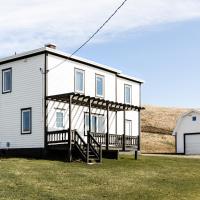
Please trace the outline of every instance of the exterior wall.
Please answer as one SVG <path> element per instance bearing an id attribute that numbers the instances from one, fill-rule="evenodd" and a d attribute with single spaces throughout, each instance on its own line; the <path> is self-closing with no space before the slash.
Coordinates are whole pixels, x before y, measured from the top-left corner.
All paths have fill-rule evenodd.
<path id="1" fill-rule="evenodd" d="M 43 111 L 44 113 L 43 104 L 43 99 L 44 95 L 43 86 L 43 76 L 41 72 L 40 73 L 40 68 L 44 68 L 44 54 L 32 57 L 15 61 L 1 65 L 0 66 L 0 72 L 3 73 L 1 69 L 12 68 L 12 92 L 4 94 L 0 93 L 0 149 L 7 148 L 7 142 L 11 143 L 9 148 L 44 148 L 44 132 Z M 27 108 L 32 107 L 32 133 L 23 135 L 21 133 L 21 108 Z M 0 77 L 1 91 L 2 89 L 2 75 L 1 73 Z"/>
<path id="2" fill-rule="evenodd" d="M 124 103 L 124 84 L 131 85 L 132 89 L 132 104 L 136 106 L 141 106 L 140 103 L 141 99 L 140 94 L 140 84 L 135 82 L 129 81 L 125 79 L 118 77 L 117 80 L 117 101 L 121 103 Z M 139 133 L 139 112 L 137 111 L 127 111 L 126 114 L 126 120 L 131 120 L 132 122 L 132 134 L 133 136 L 137 136 Z M 118 112 L 117 116 L 119 124 L 118 122 L 117 125 L 117 134 L 122 134 L 124 133 L 123 120 L 123 112 Z"/>
<path id="3" fill-rule="evenodd" d="M 90 96 L 95 97 L 95 74 L 102 75 L 105 77 L 105 100 L 116 101 L 124 103 L 124 84 L 128 84 L 132 86 L 132 104 L 140 107 L 140 83 L 138 83 L 121 78 L 117 77 L 115 73 L 113 73 L 103 70 L 75 62 L 71 61 L 62 62 L 65 60 L 62 58 L 49 54 L 48 57 L 48 68 L 50 69 L 59 64 L 63 62 L 59 67 L 49 71 L 48 76 L 48 90 L 47 95 L 53 95 L 65 93 L 74 92 L 74 74 L 75 68 L 80 69 L 85 71 L 85 94 Z M 72 117 L 72 129 L 76 129 L 84 136 L 84 112 L 88 112 L 88 108 L 84 108 L 79 106 L 73 106 Z M 49 119 L 48 123 L 50 131 L 56 129 L 55 124 L 56 120 L 55 113 L 55 108 L 64 108 L 65 116 L 65 128 L 68 128 L 68 105 L 64 105 L 60 104 L 56 105 L 56 103 L 51 102 L 48 107 L 49 109 Z M 117 126 L 116 123 L 116 112 L 110 112 L 110 134 L 123 134 L 123 112 L 117 112 Z M 137 111 L 126 111 L 126 120 L 132 120 L 132 135 L 138 135 L 139 123 L 139 115 Z M 106 111 L 101 111 L 97 109 L 92 109 L 92 113 L 99 113 L 104 115 L 105 119 L 107 114 Z M 105 128 L 106 126 L 106 119 L 105 121 Z"/>
<path id="4" fill-rule="evenodd" d="M 184 134 L 187 133 L 193 133 L 200 132 L 200 114 L 194 112 L 182 118 L 180 122 L 178 127 L 177 128 L 176 137 L 177 149 L 177 153 L 184 153 Z M 195 116 L 197 117 L 197 119 L 196 121 L 192 121 L 192 117 Z"/>
<path id="5" fill-rule="evenodd" d="M 56 126 L 56 112 L 58 111 L 62 111 L 64 114 L 64 127 L 61 129 L 68 129 L 69 127 L 69 117 L 68 119 L 69 113 L 69 108 L 68 104 L 55 102 L 51 101 L 48 105 L 49 109 L 48 116 L 48 129 L 49 131 L 58 130 L 58 129 Z M 85 132 L 84 122 L 85 118 L 85 113 L 89 111 L 87 107 L 78 106 L 72 105 L 72 129 L 77 129 L 79 133 L 83 138 L 86 133 Z M 110 129 L 110 133 L 115 134 L 115 112 L 110 112 L 110 123 L 109 125 Z M 106 121 L 107 114 L 105 110 L 103 110 L 92 108 L 92 113 L 95 114 L 99 114 L 104 116 L 105 118 L 104 124 L 105 130 L 106 133 L 107 122 Z"/>
<path id="6" fill-rule="evenodd" d="M 94 96 L 95 96 L 95 74 L 103 75 L 105 77 L 105 99 L 113 101 L 115 101 L 115 90 L 116 89 L 111 86 L 115 86 L 115 74 L 107 72 L 104 70 L 97 69 L 86 65 L 71 61 L 66 61 L 57 68 L 56 68 L 48 73 L 48 95 L 52 95 L 65 93 L 74 92 L 74 72 L 75 68 L 80 69 L 85 71 L 85 95 Z M 49 54 L 48 57 L 48 65 L 49 69 L 50 69 L 63 61 L 63 58 L 62 58 Z"/>

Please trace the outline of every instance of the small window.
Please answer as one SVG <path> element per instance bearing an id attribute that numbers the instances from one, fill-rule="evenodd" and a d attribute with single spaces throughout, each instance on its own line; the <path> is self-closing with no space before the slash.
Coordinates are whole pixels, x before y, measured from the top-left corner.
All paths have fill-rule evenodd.
<path id="1" fill-rule="evenodd" d="M 104 76 L 98 75 L 96 75 L 96 96 L 99 97 L 104 97 Z"/>
<path id="2" fill-rule="evenodd" d="M 125 104 L 131 104 L 131 99 L 132 101 L 131 97 L 132 93 L 131 89 L 132 91 L 132 87 L 130 85 L 126 85 L 125 83 L 124 90 L 124 100 Z"/>
<path id="3" fill-rule="evenodd" d="M 12 88 L 12 69 L 10 68 L 8 69 L 6 69 L 2 70 L 2 93 L 7 93 L 11 92 Z"/>
<path id="4" fill-rule="evenodd" d="M 126 120 L 126 135 L 131 136 L 132 136 L 132 121 L 130 120 Z"/>
<path id="5" fill-rule="evenodd" d="M 196 115 L 195 117 L 194 115 L 192 118 L 192 121 L 196 121 L 197 119 Z"/>
<path id="6" fill-rule="evenodd" d="M 85 80 L 83 79 L 85 79 L 84 75 L 84 71 L 79 69 L 75 69 L 75 92 L 84 93 L 85 87 L 85 83 L 84 85 Z"/>
<path id="7" fill-rule="evenodd" d="M 56 127 L 59 128 L 64 128 L 64 113 L 62 112 L 56 112 Z"/>
<path id="8" fill-rule="evenodd" d="M 32 117 L 31 108 L 27 108 L 25 109 L 21 109 L 21 133 L 24 134 L 29 134 L 31 133 L 31 129 L 32 123 L 31 125 L 32 121 L 31 119 Z"/>

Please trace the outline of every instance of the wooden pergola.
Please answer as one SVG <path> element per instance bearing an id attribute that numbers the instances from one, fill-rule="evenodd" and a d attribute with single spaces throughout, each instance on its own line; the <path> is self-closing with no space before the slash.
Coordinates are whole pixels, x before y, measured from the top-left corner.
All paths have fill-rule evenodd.
<path id="1" fill-rule="evenodd" d="M 106 150 L 110 149 L 109 148 L 109 113 L 110 111 L 114 112 L 123 111 L 123 123 L 124 131 L 123 135 L 124 141 L 125 141 L 125 136 L 126 132 L 125 129 L 126 129 L 125 125 L 126 115 L 126 111 L 135 111 L 135 110 L 139 111 L 145 108 L 141 107 L 140 107 L 132 105 L 121 103 L 94 97 L 86 96 L 87 95 L 71 92 L 73 93 L 68 93 L 55 95 L 49 96 L 46 97 L 46 100 L 51 101 L 60 102 L 69 104 L 69 132 L 71 133 L 72 129 L 72 104 L 75 105 L 84 106 L 89 108 L 89 133 L 91 133 L 91 108 L 95 108 L 108 111 L 107 112 L 107 122 L 106 143 Z M 70 134 L 69 135 L 69 140 L 68 144 L 69 150 L 69 154 L 71 154 L 71 146 L 72 148 L 71 139 L 71 134 Z M 123 146 L 122 148 L 124 152 L 125 150 L 125 142 L 123 142 Z"/>

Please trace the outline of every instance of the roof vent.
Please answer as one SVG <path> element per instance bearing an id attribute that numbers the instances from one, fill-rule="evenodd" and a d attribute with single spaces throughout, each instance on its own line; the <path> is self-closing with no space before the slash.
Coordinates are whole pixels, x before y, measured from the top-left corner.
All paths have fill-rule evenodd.
<path id="1" fill-rule="evenodd" d="M 45 47 L 52 48 L 52 49 L 56 49 L 56 45 L 51 43 L 47 43 L 49 44 L 45 44 Z"/>

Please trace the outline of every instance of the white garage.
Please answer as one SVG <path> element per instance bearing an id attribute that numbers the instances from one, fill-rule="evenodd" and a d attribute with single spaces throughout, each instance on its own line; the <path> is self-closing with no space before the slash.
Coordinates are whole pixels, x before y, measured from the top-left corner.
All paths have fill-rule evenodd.
<path id="1" fill-rule="evenodd" d="M 188 112 L 183 114 L 178 120 L 176 126 L 176 127 L 173 132 L 174 137 L 175 135 L 176 143 L 176 153 L 181 154 L 191 155 L 195 155 L 200 154 L 200 111 L 198 110 L 192 110 Z"/>

